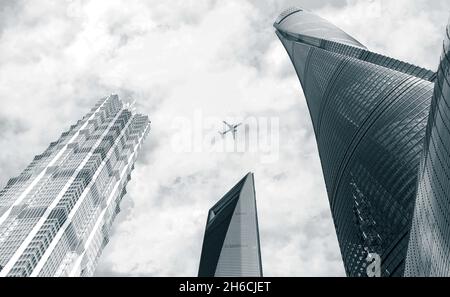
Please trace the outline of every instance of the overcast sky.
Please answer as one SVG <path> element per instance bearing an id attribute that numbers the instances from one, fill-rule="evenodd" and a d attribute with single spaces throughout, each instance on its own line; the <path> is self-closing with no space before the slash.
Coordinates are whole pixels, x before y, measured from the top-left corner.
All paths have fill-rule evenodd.
<path id="1" fill-rule="evenodd" d="M 278 14 L 286 8 L 295 5 L 309 9 L 339 26 L 372 50 L 434 70 L 438 63 L 444 31 L 450 8 L 448 0 L 346 0 L 262 1 L 226 0 L 72 1 L 0 0 L 0 186 L 4 186 L 9 178 L 19 174 L 31 160 L 88 111 L 99 98 L 116 92 L 124 100 L 136 100 L 137 110 L 150 116 L 152 128 L 141 153 L 113 229 L 112 237 L 99 262 L 96 275 L 159 276 L 193 276 L 197 274 L 203 234 L 208 209 L 241 178 L 249 171 L 254 172 L 256 188 L 264 275 L 269 276 L 334 276 L 345 275 L 330 212 L 315 141 L 304 97 L 292 66 L 271 25 Z M 230 117 L 245 121 L 248 117 L 279 119 L 279 140 L 277 160 L 264 161 L 262 150 L 254 153 L 179 152 L 173 146 L 175 135 L 190 135 L 192 127 L 175 128 L 173 120 L 182 118 L 194 122 L 199 112 L 206 118 L 222 119 Z"/>

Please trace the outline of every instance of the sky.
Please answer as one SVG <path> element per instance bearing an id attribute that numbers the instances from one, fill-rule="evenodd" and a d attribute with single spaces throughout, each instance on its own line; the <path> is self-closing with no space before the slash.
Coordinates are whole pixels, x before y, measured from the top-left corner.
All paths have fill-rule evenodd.
<path id="1" fill-rule="evenodd" d="M 102 1 L 0 0 L 0 181 L 0 187 L 4 186 L 9 178 L 18 175 L 32 159 L 87 112 L 98 99 L 113 93 L 128 101 L 136 100 L 136 111 L 149 115 L 153 125 L 141 151 L 112 231 L 111 239 L 99 261 L 96 276 L 196 276 L 208 209 L 248 172 L 254 172 L 264 276 L 341 276 L 345 274 L 330 211 L 315 140 L 304 96 L 288 56 L 274 33 L 272 25 L 277 15 L 290 6 L 306 8 L 335 24 L 357 39 L 371 50 L 434 70 L 438 65 L 444 31 L 450 13 L 450 3 L 446 0 L 340 0 L 336 1 L 314 0 L 295 1 L 257 0 L 252 1 L 236 0 Z M 275 130 L 259 135 L 260 143 L 252 151 L 224 152 L 212 150 L 213 144 L 223 144 L 231 139 L 213 135 L 222 128 L 221 119 L 244 123 L 243 131 L 261 129 L 268 122 Z"/>

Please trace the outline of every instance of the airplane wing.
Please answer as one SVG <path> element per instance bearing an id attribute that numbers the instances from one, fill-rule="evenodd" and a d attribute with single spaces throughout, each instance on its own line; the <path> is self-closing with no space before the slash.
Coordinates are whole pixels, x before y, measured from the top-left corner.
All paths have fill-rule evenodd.
<path id="1" fill-rule="evenodd" d="M 233 130 L 234 129 L 230 129 L 226 130 L 222 132 L 219 131 L 219 134 L 220 132 L 223 136 L 224 135 Z"/>
<path id="2" fill-rule="evenodd" d="M 231 130 L 233 127 L 233 126 L 229 124 L 225 121 L 222 122 L 229 127 Z"/>
<path id="3" fill-rule="evenodd" d="M 241 125 L 242 125 L 242 121 L 241 123 L 235 125 L 234 128 L 236 128 Z"/>

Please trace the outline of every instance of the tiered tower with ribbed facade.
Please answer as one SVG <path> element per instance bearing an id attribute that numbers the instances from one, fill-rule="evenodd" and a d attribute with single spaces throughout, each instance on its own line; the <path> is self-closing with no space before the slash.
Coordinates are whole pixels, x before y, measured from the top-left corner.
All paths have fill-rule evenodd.
<path id="1" fill-rule="evenodd" d="M 91 111 L 54 142 L 41 154 L 36 156 L 29 166 L 17 177 L 10 179 L 6 186 L 0 193 L 0 276 L 89 276 L 93 274 L 97 260 L 108 240 L 111 225 L 119 209 L 119 203 L 126 192 L 125 188 L 144 138 L 150 130 L 150 123 L 148 117 L 134 112 L 131 104 L 123 104 L 117 95 L 112 95 L 99 101 Z"/>

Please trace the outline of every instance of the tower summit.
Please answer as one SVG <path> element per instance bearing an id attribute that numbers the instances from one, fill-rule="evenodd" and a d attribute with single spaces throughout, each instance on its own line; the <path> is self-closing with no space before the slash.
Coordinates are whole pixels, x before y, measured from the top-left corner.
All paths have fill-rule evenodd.
<path id="1" fill-rule="evenodd" d="M 198 275 L 200 277 L 262 277 L 262 268 L 258 224 L 256 206 L 256 200 L 254 184 L 254 178 L 252 173 L 249 173 L 240 181 L 213 206 L 209 211 L 205 231 Z"/>

